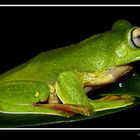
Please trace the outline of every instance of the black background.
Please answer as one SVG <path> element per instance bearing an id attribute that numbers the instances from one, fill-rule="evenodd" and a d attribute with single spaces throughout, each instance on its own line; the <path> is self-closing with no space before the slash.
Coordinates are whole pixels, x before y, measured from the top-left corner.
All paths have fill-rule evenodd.
<path id="1" fill-rule="evenodd" d="M 35 8 L 27 7 L 14 7 L 10 8 L 0 8 L 0 19 L 0 73 L 10 69 L 26 61 L 34 56 L 40 52 L 61 47 L 72 44 L 72 43 L 76 43 L 94 34 L 106 31 L 110 29 L 114 21 L 121 19 L 126 19 L 130 21 L 134 25 L 140 26 L 140 17 L 139 15 L 140 7 L 44 7 L 33 7 Z M 86 121 L 72 123 L 47 125 L 48 126 L 38 126 L 40 127 L 55 128 L 59 127 L 64 128 L 76 128 L 95 128 L 99 127 L 106 128 L 114 127 L 125 128 L 129 128 L 140 127 L 139 121 L 140 115 L 139 111 L 140 105 L 135 107 L 116 114 L 108 115 L 103 117 L 90 120 Z"/>

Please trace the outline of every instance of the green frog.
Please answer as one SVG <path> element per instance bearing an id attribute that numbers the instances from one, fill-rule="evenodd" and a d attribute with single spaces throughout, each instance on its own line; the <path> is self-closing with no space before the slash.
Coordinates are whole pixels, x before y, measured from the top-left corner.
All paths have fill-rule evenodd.
<path id="1" fill-rule="evenodd" d="M 105 110 L 114 109 L 127 106 L 133 104 L 135 99 L 128 95 L 108 95 L 95 100 L 90 99 L 87 95 L 88 92 L 97 88 L 101 88 L 103 86 L 117 81 L 121 77 L 125 75 L 133 69 L 132 61 L 133 62 L 140 60 L 140 27 L 132 26 L 128 21 L 124 20 L 117 20 L 112 26 L 111 30 L 101 33 L 92 36 L 78 43 L 41 53 L 36 56 L 28 61 L 0 75 L 0 112 L 4 113 L 19 114 L 37 114 L 56 115 L 66 117 L 71 117 L 74 115 L 81 115 L 90 116 L 99 111 Z"/>

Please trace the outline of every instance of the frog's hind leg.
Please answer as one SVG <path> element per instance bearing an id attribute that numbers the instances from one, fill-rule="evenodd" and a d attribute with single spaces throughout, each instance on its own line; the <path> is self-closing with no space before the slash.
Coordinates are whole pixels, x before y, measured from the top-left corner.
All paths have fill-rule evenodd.
<path id="1" fill-rule="evenodd" d="M 65 105 L 68 105 L 79 106 L 79 109 L 79 110 L 82 110 L 77 112 L 76 112 L 77 111 L 73 108 L 72 112 L 75 112 L 79 114 L 90 116 L 89 115 L 93 114 L 93 112 L 94 112 L 92 107 L 89 102 L 89 100 L 86 94 L 85 93 L 82 83 L 79 78 L 77 74 L 73 72 L 64 72 L 60 74 L 57 80 L 56 85 L 56 91 L 57 95 L 65 107 Z M 84 109 L 80 109 L 80 108 L 82 108 Z"/>
<path id="2" fill-rule="evenodd" d="M 73 114 L 79 114 L 87 116 L 93 115 L 94 113 L 93 107 L 92 106 L 89 101 L 89 99 L 85 93 L 82 83 L 77 74 L 73 72 L 62 72 L 58 77 L 55 86 L 55 91 L 54 91 L 58 98 L 61 102 L 62 103 L 55 103 L 57 104 L 52 103 L 53 101 L 53 99 L 50 99 L 48 104 L 34 104 L 35 106 L 47 108 L 51 109 L 54 111 L 58 111 Z"/>

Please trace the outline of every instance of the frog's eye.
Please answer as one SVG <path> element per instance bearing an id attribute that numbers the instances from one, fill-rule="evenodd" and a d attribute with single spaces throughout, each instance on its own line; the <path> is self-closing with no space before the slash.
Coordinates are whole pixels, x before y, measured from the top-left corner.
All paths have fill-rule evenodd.
<path id="1" fill-rule="evenodd" d="M 131 40 L 134 46 L 137 46 L 135 47 L 140 48 L 140 28 L 134 28 L 131 32 Z"/>

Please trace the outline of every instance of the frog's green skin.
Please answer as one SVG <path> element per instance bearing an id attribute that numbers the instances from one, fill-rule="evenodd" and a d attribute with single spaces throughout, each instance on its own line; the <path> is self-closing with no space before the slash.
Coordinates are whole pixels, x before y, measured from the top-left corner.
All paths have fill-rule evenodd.
<path id="1" fill-rule="evenodd" d="M 85 115 L 91 115 L 97 111 L 110 109 L 122 107 L 129 105 L 133 103 L 133 98 L 129 96 L 109 96 L 96 100 L 92 100 L 87 97 L 85 90 L 91 90 L 87 88 L 89 87 L 100 86 L 106 84 L 114 82 L 119 78 L 131 70 L 134 67 L 128 64 L 135 61 L 140 60 L 140 56 L 139 41 L 137 36 L 132 39 L 132 30 L 137 29 L 136 34 L 140 34 L 138 27 L 133 26 L 127 21 L 123 20 L 119 20 L 113 24 L 112 29 L 109 31 L 95 35 L 84 40 L 79 43 L 46 52 L 43 52 L 27 62 L 5 73 L 0 76 L 0 108 L 1 112 L 8 113 L 26 113 L 47 114 L 58 115 L 62 116 L 69 117 L 75 113 Z M 135 39 L 135 42 L 130 40 Z"/>

